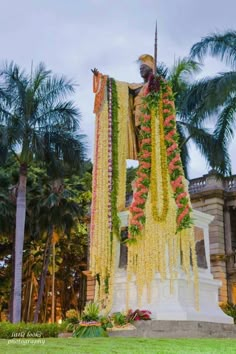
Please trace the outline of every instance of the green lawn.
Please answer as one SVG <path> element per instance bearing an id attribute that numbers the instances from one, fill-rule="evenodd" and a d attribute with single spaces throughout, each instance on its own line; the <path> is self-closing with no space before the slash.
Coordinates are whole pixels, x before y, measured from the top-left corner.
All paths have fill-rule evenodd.
<path id="1" fill-rule="evenodd" d="M 79 354 L 108 354 L 117 353 L 138 354 L 140 353 L 145 354 L 160 353 L 185 354 L 192 353 L 197 354 L 199 353 L 232 354 L 236 353 L 236 339 L 159 339 L 137 338 L 96 338 L 92 339 L 62 338 L 42 338 L 30 339 L 29 340 L 35 340 L 36 344 L 30 343 L 26 344 L 9 342 L 5 339 L 0 340 L 0 353 L 5 354 L 37 353 L 44 354 L 72 353 Z M 45 343 L 39 342 L 45 340 Z M 15 340 L 19 341 L 20 339 Z"/>

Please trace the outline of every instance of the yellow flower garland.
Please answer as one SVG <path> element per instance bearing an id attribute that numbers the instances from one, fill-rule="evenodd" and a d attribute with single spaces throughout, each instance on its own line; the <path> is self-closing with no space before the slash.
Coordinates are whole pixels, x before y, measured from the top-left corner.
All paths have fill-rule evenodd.
<path id="1" fill-rule="evenodd" d="M 166 151 L 165 142 L 163 122 L 163 110 L 162 95 L 160 94 L 158 109 L 151 111 L 151 120 L 152 142 L 152 148 L 151 159 L 152 163 L 151 174 L 151 183 L 152 207 L 153 215 L 155 221 L 160 222 L 164 221 L 166 217 L 168 210 L 168 183 L 168 171 Z M 160 167 L 157 170 L 157 164 Z"/>
<path id="2" fill-rule="evenodd" d="M 108 146 L 108 135 L 107 102 L 105 101 L 101 112 L 97 117 L 100 123 L 100 129 L 96 132 L 98 135 L 97 168 L 97 194 L 94 207 L 95 211 L 93 220 L 94 226 L 93 238 L 91 241 L 91 247 L 90 268 L 93 275 L 95 276 L 99 273 L 100 281 L 100 287 L 96 283 L 96 293 L 102 307 L 106 307 L 109 301 L 110 293 L 108 295 L 106 291 L 106 283 L 107 279 L 109 282 L 113 279 L 114 257 L 111 246 L 108 212 L 108 197 L 109 193 L 108 188 L 108 160 L 107 156 Z"/>
<path id="3" fill-rule="evenodd" d="M 119 131 L 118 140 L 118 146 L 119 168 L 119 179 L 117 207 L 119 211 L 124 210 L 125 206 L 126 194 L 126 168 L 127 148 L 128 148 L 127 144 L 128 134 L 127 127 L 129 112 L 129 108 L 128 101 L 129 103 L 129 98 L 128 83 L 116 81 L 118 97 L 118 102 L 123 104 L 119 104 L 118 117 L 118 127 Z"/>

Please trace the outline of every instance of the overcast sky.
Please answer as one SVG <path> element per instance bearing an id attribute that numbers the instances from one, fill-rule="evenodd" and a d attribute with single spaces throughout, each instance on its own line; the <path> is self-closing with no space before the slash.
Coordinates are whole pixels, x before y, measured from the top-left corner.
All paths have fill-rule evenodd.
<path id="1" fill-rule="evenodd" d="M 118 79 L 130 82 L 140 82 L 138 67 L 136 61 L 140 54 L 147 53 L 153 54 L 154 29 L 156 18 L 158 23 L 158 60 L 164 62 L 170 66 L 174 63 L 175 58 L 186 56 L 193 44 L 211 32 L 235 29 L 236 0 L 90 0 L 0 0 L 0 37 L 1 61 L 12 60 L 29 71 L 32 60 L 35 65 L 41 61 L 45 62 L 48 68 L 59 74 L 64 74 L 79 84 L 75 98 L 82 114 L 81 129 L 88 136 L 89 152 L 90 156 L 93 149 L 94 116 L 92 112 L 93 108 L 92 79 L 90 69 L 96 67 L 102 72 Z M 195 150 L 191 149 L 192 160 L 191 167 L 191 177 L 198 177 L 207 172 L 206 164 Z M 225 69 L 217 60 L 207 59 L 202 75 L 209 76 Z M 232 159 L 233 173 L 236 173 L 236 155 Z M 236 146 L 234 142 L 230 148 L 231 152 Z"/>

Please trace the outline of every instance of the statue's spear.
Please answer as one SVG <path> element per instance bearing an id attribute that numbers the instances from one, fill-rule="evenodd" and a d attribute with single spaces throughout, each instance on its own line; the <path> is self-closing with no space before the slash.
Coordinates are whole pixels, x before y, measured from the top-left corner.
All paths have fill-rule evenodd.
<path id="1" fill-rule="evenodd" d="M 156 20 L 155 33 L 154 48 L 154 73 L 153 71 L 154 76 L 156 75 L 157 67 L 157 22 Z"/>

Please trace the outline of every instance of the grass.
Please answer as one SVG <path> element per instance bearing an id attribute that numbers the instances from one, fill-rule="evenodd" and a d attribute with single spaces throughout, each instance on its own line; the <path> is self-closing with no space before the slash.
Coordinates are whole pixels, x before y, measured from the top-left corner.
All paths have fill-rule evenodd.
<path id="1" fill-rule="evenodd" d="M 0 352 L 3 354 L 25 354 L 29 353 L 52 354 L 68 353 L 81 354 L 114 354 L 118 353 L 131 354 L 163 354 L 167 353 L 174 354 L 185 354 L 192 353 L 197 354 L 201 353 L 222 354 L 231 354 L 236 353 L 236 339 L 166 339 L 132 338 L 96 338 L 92 339 L 68 338 L 24 338 L 20 339 L 15 339 L 14 343 L 6 339 L 0 339 Z M 31 341 L 35 341 L 35 344 L 31 343 L 25 344 L 19 341 L 27 340 Z"/>

